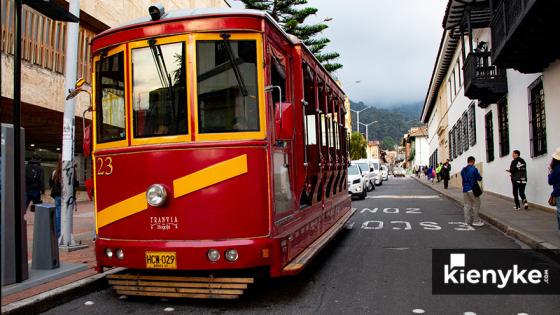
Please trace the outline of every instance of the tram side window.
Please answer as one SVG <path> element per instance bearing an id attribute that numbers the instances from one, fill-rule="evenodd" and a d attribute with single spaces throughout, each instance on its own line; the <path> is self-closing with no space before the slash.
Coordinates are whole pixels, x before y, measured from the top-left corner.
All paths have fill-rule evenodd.
<path id="1" fill-rule="evenodd" d="M 258 90 L 256 47 L 256 40 L 230 40 L 226 41 L 220 40 L 197 41 L 197 80 L 198 110 L 198 127 L 200 133 L 216 133 L 254 131 L 259 131 Z M 233 60 L 230 60 L 229 49 L 233 55 Z"/>
<path id="2" fill-rule="evenodd" d="M 96 114 L 97 116 L 97 142 L 102 143 L 123 140 L 126 138 L 125 94 L 124 71 L 124 52 L 120 52 L 111 56 L 103 57 L 95 63 L 96 77 L 96 91 L 95 98 L 97 106 Z"/>
<path id="3" fill-rule="evenodd" d="M 177 43 L 158 45 L 154 42 L 150 42 L 150 46 L 132 50 L 132 82 L 134 125 L 134 136 L 138 138 L 145 137 L 188 134 L 186 91 L 185 48 L 185 43 Z"/>
<path id="4" fill-rule="evenodd" d="M 304 69 L 304 97 L 307 104 L 305 108 L 306 126 L 305 140 L 306 145 L 317 145 L 316 118 L 315 99 L 316 95 L 315 94 L 314 75 L 307 65 Z"/>
<path id="5" fill-rule="evenodd" d="M 279 58 L 272 54 L 271 60 L 272 58 L 271 77 L 271 85 L 280 87 L 282 91 L 282 102 L 286 102 L 287 97 L 286 80 L 286 68 Z M 272 93 L 273 103 L 275 104 L 279 102 L 278 95 L 276 90 Z"/>

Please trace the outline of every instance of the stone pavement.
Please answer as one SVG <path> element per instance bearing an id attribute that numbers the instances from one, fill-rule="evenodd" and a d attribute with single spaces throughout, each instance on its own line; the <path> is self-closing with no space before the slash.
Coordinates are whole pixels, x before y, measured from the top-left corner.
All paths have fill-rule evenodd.
<path id="1" fill-rule="evenodd" d="M 504 233 L 521 241 L 534 249 L 560 249 L 560 232 L 557 225 L 556 213 L 554 213 L 531 208 L 527 210 L 522 209 L 517 211 L 513 209 L 513 202 L 488 193 L 484 193 L 481 198 L 481 203 L 480 216 L 488 223 L 496 227 Z M 434 184 L 423 177 L 419 179 L 413 176 L 412 177 L 421 183 L 431 188 L 437 192 L 454 200 L 462 205 L 463 201 L 463 194 L 461 189 L 450 186 L 447 190 L 443 188 L 443 181 L 439 183 L 435 182 Z"/>
<path id="2" fill-rule="evenodd" d="M 76 241 L 88 245 L 87 248 L 71 252 L 59 251 L 60 259 L 60 263 L 86 264 L 88 269 L 71 275 L 5 296 L 1 297 L 1 303 L 4 313 L 4 306 L 67 285 L 82 279 L 90 277 L 96 274 L 95 268 L 95 258 L 93 240 L 95 228 L 94 210 L 92 201 L 78 201 L 77 211 L 74 214 L 74 222 L 73 231 Z M 33 236 L 33 231 L 34 213 L 28 211 L 25 216 L 27 223 L 28 247 L 28 256 L 29 264 L 31 267 Z M 49 203 L 49 200 L 44 201 Z"/>

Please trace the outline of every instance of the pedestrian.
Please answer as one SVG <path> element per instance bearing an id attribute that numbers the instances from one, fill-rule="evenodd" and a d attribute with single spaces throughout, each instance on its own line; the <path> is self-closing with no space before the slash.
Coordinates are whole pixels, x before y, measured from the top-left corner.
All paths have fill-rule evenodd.
<path id="1" fill-rule="evenodd" d="M 437 180 L 438 184 L 441 180 L 442 179 L 441 174 L 443 164 L 441 163 L 442 162 L 438 163 L 438 165 L 436 169 Z"/>
<path id="2" fill-rule="evenodd" d="M 62 184 L 62 163 L 60 158 L 51 176 L 49 182 L 51 189 L 50 196 L 54 199 L 56 212 L 55 213 L 55 226 L 57 239 L 59 239 L 61 234 L 61 206 Z"/>
<path id="3" fill-rule="evenodd" d="M 512 153 L 512 161 L 509 170 L 505 170 L 510 173 L 513 191 L 513 196 L 515 204 L 514 210 L 520 210 L 520 202 L 519 198 L 520 196 L 524 205 L 524 209 L 527 210 L 529 205 L 525 194 L 525 190 L 527 182 L 527 178 L 526 163 L 520 156 L 520 151 L 515 149 Z"/>
<path id="4" fill-rule="evenodd" d="M 444 182 L 444 189 L 448 189 L 448 186 L 450 178 L 451 166 L 448 159 L 446 161 L 442 166 L 441 175 Z"/>
<path id="5" fill-rule="evenodd" d="M 549 169 L 548 181 L 549 185 L 553 186 L 553 190 L 549 199 L 549 204 L 552 206 L 556 206 L 557 212 L 557 216 L 558 228 L 560 231 L 560 199 L 559 201 L 560 195 L 560 147 L 556 149 L 556 150 L 552 157 L 552 160 Z"/>
<path id="6" fill-rule="evenodd" d="M 33 152 L 32 158 L 26 166 L 25 173 L 26 202 L 25 206 L 28 207 L 31 202 L 33 205 L 42 203 L 41 196 L 44 192 L 45 189 L 44 184 L 44 174 L 43 169 L 41 165 L 41 158 L 39 154 Z M 32 207 L 30 211 L 34 212 L 34 207 Z"/>
<path id="7" fill-rule="evenodd" d="M 427 179 L 433 183 L 433 175 L 434 171 L 432 166 L 431 166 L 427 169 L 426 173 Z"/>
<path id="8" fill-rule="evenodd" d="M 478 186 L 478 181 L 483 180 L 477 168 L 474 166 L 475 162 L 475 157 L 469 156 L 467 160 L 467 166 L 464 167 L 461 172 L 463 190 L 464 204 L 464 211 L 465 223 L 468 225 L 478 226 L 482 226 L 485 224 L 480 220 L 479 213 L 480 207 L 481 205 L 480 196 L 476 196 L 472 189 L 476 189 L 474 185 Z"/>

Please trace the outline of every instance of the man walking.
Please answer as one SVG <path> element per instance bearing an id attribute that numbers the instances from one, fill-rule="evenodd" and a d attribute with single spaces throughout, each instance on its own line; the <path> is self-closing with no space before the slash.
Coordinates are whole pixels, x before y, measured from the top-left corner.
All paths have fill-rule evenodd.
<path id="1" fill-rule="evenodd" d="M 42 203 L 41 196 L 44 192 L 45 189 L 44 184 L 44 176 L 43 169 L 41 165 L 41 158 L 38 154 L 34 153 L 31 160 L 27 164 L 25 172 L 26 200 L 26 208 L 32 201 L 33 205 Z M 30 210 L 34 211 L 34 207 Z"/>
<path id="2" fill-rule="evenodd" d="M 470 156 L 467 160 L 467 166 L 462 169 L 461 173 L 463 190 L 464 202 L 464 209 L 465 223 L 468 225 L 478 226 L 482 226 L 485 224 L 480 220 L 479 213 L 481 202 L 479 197 L 475 195 L 473 191 L 473 187 L 478 184 L 477 182 L 483 180 L 479 172 L 475 166 L 474 168 L 475 161 L 474 157 Z"/>
<path id="3" fill-rule="evenodd" d="M 526 162 L 520 156 L 520 151 L 515 149 L 512 153 L 512 157 L 513 159 L 510 165 L 508 172 L 510 173 L 513 191 L 514 202 L 515 202 L 514 210 L 520 210 L 520 202 L 519 197 L 521 197 L 524 205 L 524 209 L 527 210 L 528 208 L 528 202 L 526 198 L 525 192 L 525 188 L 527 183 L 527 179 Z"/>
<path id="4" fill-rule="evenodd" d="M 444 182 L 444 189 L 448 189 L 448 186 L 450 178 L 451 166 L 448 159 L 443 165 L 441 171 L 441 175 Z"/>

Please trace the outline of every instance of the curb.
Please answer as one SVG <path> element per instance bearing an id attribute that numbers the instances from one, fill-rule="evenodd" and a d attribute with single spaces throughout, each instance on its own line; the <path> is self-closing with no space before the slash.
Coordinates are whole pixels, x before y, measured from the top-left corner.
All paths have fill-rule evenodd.
<path id="1" fill-rule="evenodd" d="M 560 248 L 543 240 L 532 234 L 515 228 L 508 224 L 492 216 L 485 213 L 481 209 L 479 213 L 480 217 L 488 223 L 496 228 L 505 234 L 517 240 L 522 242 L 531 248 L 537 250 L 559 250 Z M 462 206 L 462 200 L 453 196 L 440 191 L 434 188 L 430 185 L 421 181 L 420 179 L 410 176 L 418 182 L 426 186 L 440 194 L 454 201 Z"/>
<path id="2" fill-rule="evenodd" d="M 105 276 L 122 271 L 125 268 L 114 268 L 108 271 L 91 276 L 55 289 L 18 301 L 6 305 L 1 308 L 2 315 L 9 315 L 24 314 L 26 315 L 39 314 L 57 306 L 85 295 L 106 288 L 108 285 Z"/>

